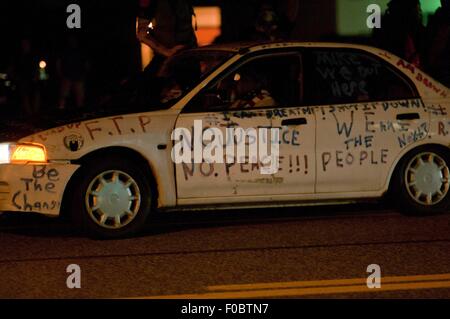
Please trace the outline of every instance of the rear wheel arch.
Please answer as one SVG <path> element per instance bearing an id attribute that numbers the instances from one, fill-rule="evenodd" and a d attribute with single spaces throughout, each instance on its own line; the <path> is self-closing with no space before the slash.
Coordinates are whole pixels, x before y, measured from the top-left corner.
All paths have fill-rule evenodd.
<path id="1" fill-rule="evenodd" d="M 441 151 L 450 157 L 450 148 L 444 145 L 440 144 L 431 143 L 429 144 L 422 144 L 415 147 L 409 150 L 399 158 L 395 164 L 395 166 L 391 173 L 389 177 L 388 189 L 388 193 L 392 192 L 392 189 L 396 176 L 398 176 L 400 170 L 402 165 L 407 158 L 413 154 L 418 152 L 432 148 L 437 149 Z"/>
<path id="2" fill-rule="evenodd" d="M 450 195 L 448 189 L 448 184 L 450 161 L 450 150 L 446 145 L 431 143 L 419 145 L 411 149 L 401 156 L 390 178 L 388 190 L 386 194 L 387 199 L 399 210 L 406 215 L 425 216 L 447 212 L 450 208 Z"/>

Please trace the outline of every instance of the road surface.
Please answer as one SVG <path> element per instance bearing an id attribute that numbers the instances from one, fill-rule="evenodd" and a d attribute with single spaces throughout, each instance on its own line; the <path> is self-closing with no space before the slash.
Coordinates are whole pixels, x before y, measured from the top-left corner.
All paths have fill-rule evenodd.
<path id="1" fill-rule="evenodd" d="M 143 234 L 131 239 L 108 241 L 95 241 L 76 234 L 65 222 L 32 215 L 3 214 L 0 218 L 0 298 L 260 298 L 450 298 L 450 214 L 424 218 L 406 217 L 377 205 L 359 205 L 246 211 L 187 213 L 158 216 L 152 219 Z M 379 265 L 381 273 L 381 288 L 369 289 L 366 284 L 368 265 Z M 73 264 L 80 266 L 80 288 L 68 289 L 67 284 L 67 267 Z"/>

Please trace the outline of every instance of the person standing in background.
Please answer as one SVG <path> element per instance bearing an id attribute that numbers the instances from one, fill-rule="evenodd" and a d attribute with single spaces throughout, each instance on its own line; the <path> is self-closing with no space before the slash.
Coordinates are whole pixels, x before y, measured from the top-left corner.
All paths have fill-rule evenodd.
<path id="1" fill-rule="evenodd" d="M 192 23 L 192 18 L 194 14 L 193 7 L 190 0 L 139 0 L 139 6 L 138 25 L 137 36 L 138 40 L 152 48 L 155 55 L 152 61 L 145 71 L 149 73 L 156 73 L 167 58 L 184 49 L 193 48 L 197 46 L 197 41 L 194 29 Z"/>
<path id="2" fill-rule="evenodd" d="M 73 94 L 75 105 L 78 108 L 83 107 L 85 102 L 85 82 L 89 67 L 87 58 L 82 50 L 78 39 L 75 35 L 70 35 L 67 40 L 67 44 L 56 64 L 57 68 L 57 72 L 60 79 L 60 87 L 59 102 L 58 106 L 59 110 L 64 110 L 66 107 L 67 99 Z"/>
<path id="3" fill-rule="evenodd" d="M 272 5 L 268 3 L 264 3 L 260 6 L 255 25 L 255 31 L 254 40 L 272 41 L 279 40 L 283 37 L 280 32 L 280 20 L 279 16 Z"/>
<path id="4" fill-rule="evenodd" d="M 221 43 L 258 40 L 267 41 L 288 40 L 293 38 L 293 32 L 298 21 L 300 10 L 300 0 L 221 0 L 220 3 L 222 18 L 221 34 L 216 38 L 215 43 Z"/>
<path id="5" fill-rule="evenodd" d="M 434 77 L 448 87 L 450 87 L 450 0 L 441 0 L 441 6 L 434 15 L 429 18 L 429 22 L 427 26 L 427 41 L 426 64 L 426 70 Z"/>
<path id="6" fill-rule="evenodd" d="M 298 0 L 278 1 L 268 1 L 266 0 L 260 4 L 255 23 L 255 33 L 252 40 L 264 40 L 268 41 L 287 40 L 290 38 L 299 10 L 299 4 Z"/>
<path id="7" fill-rule="evenodd" d="M 418 67 L 421 67 L 423 63 L 423 54 L 425 29 L 422 23 L 422 12 L 419 0 L 391 0 L 388 4 L 388 8 L 382 19 L 381 28 L 374 31 L 373 38 L 374 45 L 395 54 Z"/>
<path id="8" fill-rule="evenodd" d="M 35 52 L 33 52 L 32 44 L 31 40 L 27 38 L 23 38 L 20 43 L 20 50 L 13 65 L 12 72 L 13 78 L 17 84 L 17 89 L 21 105 L 23 108 L 25 116 L 30 117 L 30 118 L 39 112 L 40 104 L 39 75 L 39 62 Z"/>
<path id="9" fill-rule="evenodd" d="M 277 0 L 279 1 L 274 1 L 274 5 L 275 9 L 278 14 L 279 18 L 279 33 L 281 38 L 286 40 L 292 38 L 292 33 L 294 29 L 297 20 L 300 12 L 300 0 L 281 0 L 283 1 Z"/>

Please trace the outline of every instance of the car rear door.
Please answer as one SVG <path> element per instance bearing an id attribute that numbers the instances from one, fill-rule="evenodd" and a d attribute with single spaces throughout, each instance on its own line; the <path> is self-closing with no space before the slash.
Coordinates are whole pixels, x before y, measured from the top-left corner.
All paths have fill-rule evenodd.
<path id="1" fill-rule="evenodd" d="M 375 191 L 381 189 L 387 179 L 390 169 L 398 156 L 404 148 L 427 137 L 429 129 L 429 116 L 413 84 L 408 78 L 393 67 L 370 53 L 360 50 L 337 48 L 316 48 L 310 50 L 308 57 L 308 92 L 311 103 L 316 105 L 317 129 L 317 193 L 333 193 Z"/>

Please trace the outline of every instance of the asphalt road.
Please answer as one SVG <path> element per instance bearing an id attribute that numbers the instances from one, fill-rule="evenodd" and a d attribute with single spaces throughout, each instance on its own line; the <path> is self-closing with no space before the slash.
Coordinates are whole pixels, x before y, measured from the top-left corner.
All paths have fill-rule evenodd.
<path id="1" fill-rule="evenodd" d="M 339 206 L 233 212 L 183 213 L 157 217 L 151 220 L 144 234 L 136 238 L 113 241 L 95 241 L 76 235 L 65 222 L 31 215 L 0 215 L 0 298 L 190 298 L 438 298 L 450 298 L 450 214 L 425 218 L 407 217 L 375 205 L 360 206 Z M 367 266 L 375 263 L 381 267 L 381 288 L 369 289 L 366 284 Z M 79 264 L 81 271 L 81 289 L 69 289 L 66 284 L 69 275 L 66 271 L 70 264 Z"/>

